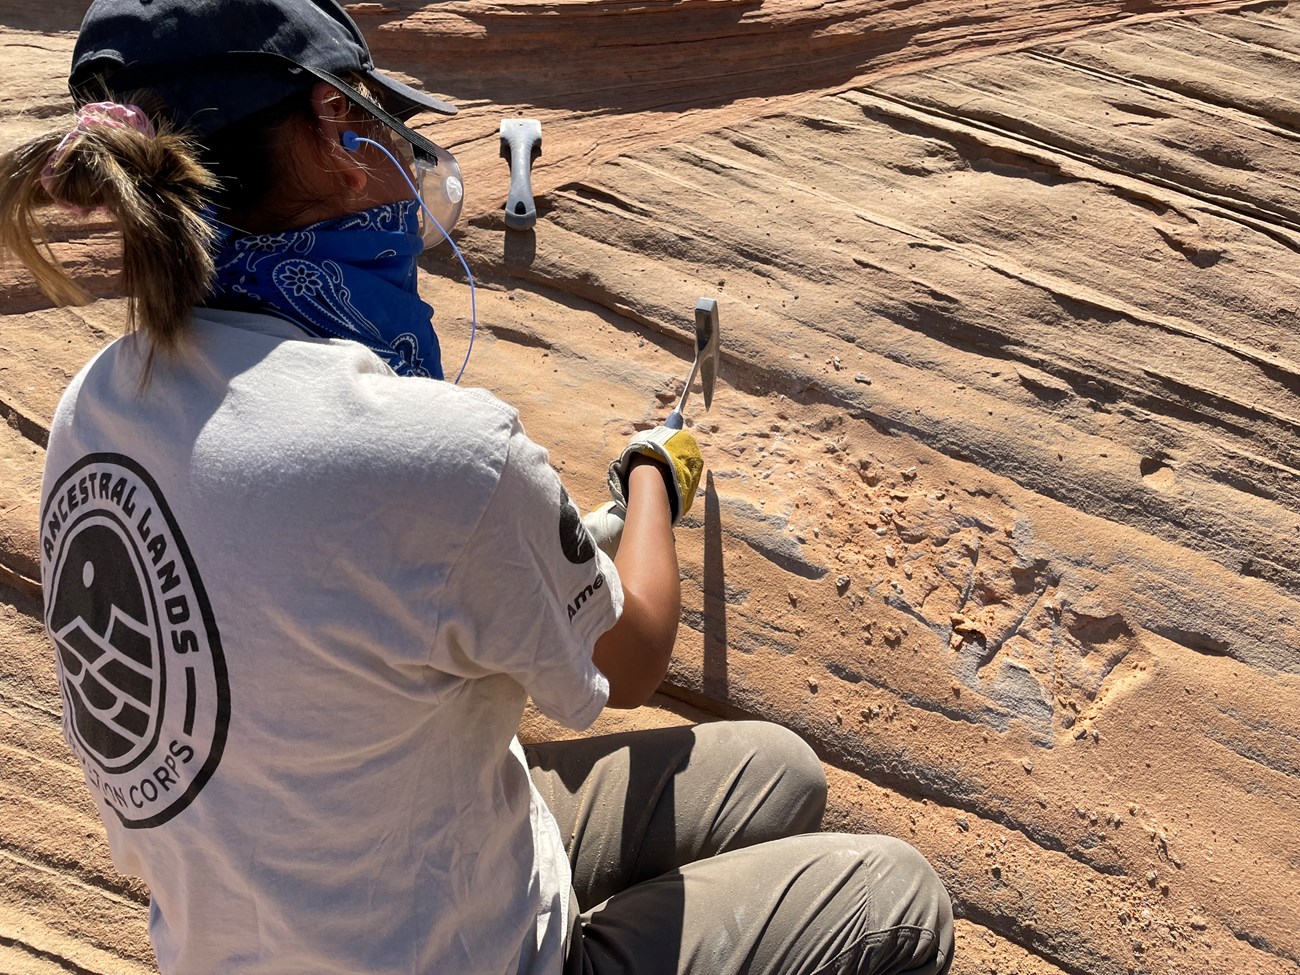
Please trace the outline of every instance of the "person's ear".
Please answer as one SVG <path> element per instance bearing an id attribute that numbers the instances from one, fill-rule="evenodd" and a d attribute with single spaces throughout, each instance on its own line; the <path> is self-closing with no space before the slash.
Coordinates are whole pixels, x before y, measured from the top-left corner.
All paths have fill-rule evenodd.
<path id="1" fill-rule="evenodd" d="M 324 82 L 319 82 L 312 88 L 311 103 L 320 134 L 325 144 L 322 148 L 332 164 L 331 169 L 337 172 L 341 181 L 351 194 L 360 195 L 368 183 L 369 173 L 363 160 L 343 147 L 343 133 L 356 129 L 358 122 L 350 117 L 353 113 L 351 102 L 335 88 Z"/>

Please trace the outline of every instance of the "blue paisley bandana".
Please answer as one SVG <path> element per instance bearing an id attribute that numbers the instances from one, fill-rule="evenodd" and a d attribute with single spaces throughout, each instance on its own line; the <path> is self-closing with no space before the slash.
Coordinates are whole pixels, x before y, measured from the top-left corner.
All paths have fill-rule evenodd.
<path id="1" fill-rule="evenodd" d="M 424 246 L 418 234 L 418 201 L 399 201 L 295 230 L 272 234 L 246 235 L 219 223 L 215 284 L 205 303 L 209 307 L 271 314 L 291 321 L 315 337 L 350 339 L 368 347 L 401 375 L 443 379 L 438 340 L 432 326 L 433 308 L 419 298 L 416 286 L 416 258 Z"/>

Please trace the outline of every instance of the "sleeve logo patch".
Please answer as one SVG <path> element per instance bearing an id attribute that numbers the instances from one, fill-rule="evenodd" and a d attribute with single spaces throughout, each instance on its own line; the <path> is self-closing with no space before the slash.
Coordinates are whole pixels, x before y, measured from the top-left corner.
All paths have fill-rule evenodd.
<path id="1" fill-rule="evenodd" d="M 567 560 L 572 564 L 581 565 L 595 558 L 595 545 L 590 534 L 582 523 L 578 510 L 571 501 L 562 484 L 560 490 L 560 502 L 559 533 L 561 548 Z"/>
<path id="2" fill-rule="evenodd" d="M 41 517 L 42 574 L 46 596 L 45 623 L 54 645 L 63 704 L 64 733 L 85 774 L 88 783 L 128 829 L 162 825 L 187 807 L 214 773 L 225 745 L 230 709 L 228 680 L 217 627 L 190 551 L 157 484 L 141 466 L 121 454 L 93 454 L 82 459 L 61 476 L 47 498 Z"/>

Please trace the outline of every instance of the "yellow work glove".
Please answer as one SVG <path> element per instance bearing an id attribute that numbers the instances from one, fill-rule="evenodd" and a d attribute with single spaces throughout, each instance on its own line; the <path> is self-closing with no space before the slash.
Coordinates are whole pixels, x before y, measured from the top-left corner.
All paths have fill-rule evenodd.
<path id="1" fill-rule="evenodd" d="M 627 485 L 632 457 L 639 455 L 647 456 L 666 466 L 671 476 L 666 479 L 670 486 L 669 496 L 672 524 L 676 525 L 691 507 L 703 468 L 703 461 L 696 439 L 688 431 L 661 426 L 635 434 L 619 457 L 610 465 L 608 478 L 611 495 L 615 502 L 625 508 L 627 503 Z"/>

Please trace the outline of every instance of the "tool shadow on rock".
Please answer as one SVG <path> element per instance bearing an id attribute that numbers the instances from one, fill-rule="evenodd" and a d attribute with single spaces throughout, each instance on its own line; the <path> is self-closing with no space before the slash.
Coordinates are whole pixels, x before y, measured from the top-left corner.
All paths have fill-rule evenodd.
<path id="1" fill-rule="evenodd" d="M 725 701 L 728 695 L 727 618 L 726 584 L 722 537 L 721 510 L 712 474 L 708 473 L 706 478 L 704 533 L 703 581 L 703 692 L 707 697 Z"/>

